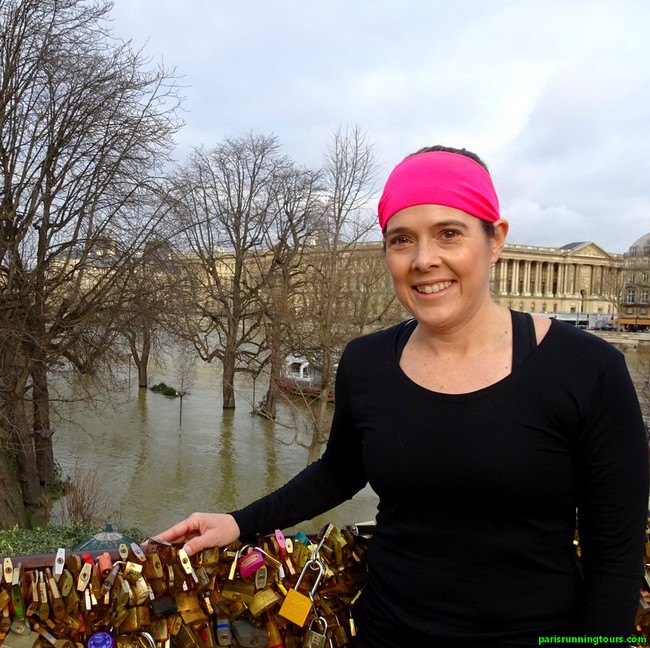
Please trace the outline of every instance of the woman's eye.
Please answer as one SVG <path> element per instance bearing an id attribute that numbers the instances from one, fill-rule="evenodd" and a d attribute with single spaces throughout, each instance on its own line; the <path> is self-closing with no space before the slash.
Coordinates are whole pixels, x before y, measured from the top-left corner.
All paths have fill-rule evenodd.
<path id="1" fill-rule="evenodd" d="M 458 234 L 459 233 L 455 230 L 444 230 L 442 233 L 442 238 L 447 239 L 451 239 L 455 238 Z"/>
<path id="2" fill-rule="evenodd" d="M 393 245 L 397 245 L 404 244 L 408 242 L 408 238 L 407 237 L 402 235 L 399 235 L 392 238 L 391 237 L 390 244 Z"/>

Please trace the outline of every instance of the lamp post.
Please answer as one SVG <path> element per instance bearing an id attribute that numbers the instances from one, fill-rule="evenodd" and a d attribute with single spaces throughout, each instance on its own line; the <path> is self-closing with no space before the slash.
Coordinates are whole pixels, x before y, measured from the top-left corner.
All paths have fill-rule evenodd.
<path id="1" fill-rule="evenodd" d="M 186 395 L 187 391 L 185 390 L 177 390 L 177 394 L 179 395 L 180 399 L 179 420 L 179 426 L 183 425 L 182 424 L 182 415 L 183 399 L 184 395 Z"/>

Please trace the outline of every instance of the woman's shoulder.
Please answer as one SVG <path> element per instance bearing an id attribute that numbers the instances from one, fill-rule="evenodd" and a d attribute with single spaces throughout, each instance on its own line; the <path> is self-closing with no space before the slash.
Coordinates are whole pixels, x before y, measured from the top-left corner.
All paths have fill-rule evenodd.
<path id="1" fill-rule="evenodd" d="M 396 348 L 397 341 L 415 325 L 415 320 L 410 319 L 391 326 L 387 328 L 381 329 L 352 339 L 346 346 L 344 351 L 344 355 L 352 355 L 385 352 Z"/>
<path id="2" fill-rule="evenodd" d="M 620 359 L 623 355 L 617 348 L 607 341 L 590 332 L 556 319 L 551 319 L 547 332 L 542 341 L 547 340 L 549 346 L 576 360 L 581 359 L 592 362 L 601 363 L 599 362 L 610 363 Z"/>

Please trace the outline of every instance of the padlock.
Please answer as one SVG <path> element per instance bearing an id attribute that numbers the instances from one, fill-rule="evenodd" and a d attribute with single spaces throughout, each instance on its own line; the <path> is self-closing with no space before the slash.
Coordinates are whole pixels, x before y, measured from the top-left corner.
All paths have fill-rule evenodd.
<path id="1" fill-rule="evenodd" d="M 216 629 L 216 638 L 219 646 L 228 646 L 232 645 L 232 637 L 230 621 L 227 616 L 222 615 L 217 616 Z"/>
<path id="2" fill-rule="evenodd" d="M 16 620 L 11 625 L 11 627 L 7 635 L 2 644 L 3 648 L 34 648 L 38 642 L 39 634 L 32 631 L 30 625 L 25 621 Z"/>
<path id="3" fill-rule="evenodd" d="M 194 630 L 183 623 L 177 635 L 176 634 L 175 645 L 179 648 L 202 648 L 202 643 L 200 638 Z"/>
<path id="4" fill-rule="evenodd" d="M 44 622 L 48 618 L 50 609 L 47 588 L 47 586 L 43 572 L 38 571 L 38 585 L 39 599 L 38 614 L 40 619 Z"/>
<path id="5" fill-rule="evenodd" d="M 275 590 L 270 587 L 257 591 L 248 605 L 250 611 L 253 616 L 258 617 L 263 613 L 271 609 L 281 601 L 281 597 Z"/>
<path id="6" fill-rule="evenodd" d="M 320 616 L 313 619 L 304 634 L 303 639 L 303 648 L 324 648 L 327 641 L 327 634 L 328 624 L 325 618 Z M 318 626 L 323 630 L 321 632 L 314 629 L 314 625 Z"/>
<path id="7" fill-rule="evenodd" d="M 63 598 L 67 597 L 74 584 L 74 580 L 72 574 L 69 569 L 63 567 L 62 573 L 58 581 L 59 590 Z"/>
<path id="8" fill-rule="evenodd" d="M 224 598 L 234 601 L 240 601 L 248 604 L 251 602 L 255 593 L 255 587 L 254 583 L 250 583 L 240 579 L 236 579 L 232 580 L 227 580 L 224 584 L 221 593 Z"/>
<path id="9" fill-rule="evenodd" d="M 86 642 L 86 648 L 116 648 L 117 642 L 114 634 L 106 631 L 99 631 L 90 635 Z"/>
<path id="10" fill-rule="evenodd" d="M 244 619 L 236 619 L 231 624 L 232 633 L 238 644 L 243 648 L 248 648 L 265 647 L 269 641 L 265 631 L 252 625 L 250 622 Z"/>
<path id="11" fill-rule="evenodd" d="M 324 566 L 322 562 L 316 558 L 311 558 L 305 565 L 294 587 L 289 590 L 279 611 L 279 615 L 296 624 L 303 628 L 313 604 L 313 597 L 317 589 L 324 572 Z M 298 591 L 298 589 L 308 569 L 318 569 L 318 574 L 308 596 Z"/>
<path id="12" fill-rule="evenodd" d="M 198 598 L 194 593 L 188 592 L 180 592 L 175 598 L 178 612 L 182 618 L 185 625 L 195 628 L 200 626 L 207 621 L 208 617 L 200 605 Z"/>
<path id="13" fill-rule="evenodd" d="M 49 568 L 45 572 L 46 581 L 53 613 L 55 618 L 61 620 L 65 615 L 65 605 L 62 597 L 60 593 L 58 585 Z"/>
<path id="14" fill-rule="evenodd" d="M 265 630 L 267 635 L 268 641 L 267 648 L 284 648 L 284 643 L 282 639 L 280 631 L 277 624 L 274 619 L 270 614 L 265 624 Z"/>
<path id="15" fill-rule="evenodd" d="M 11 586 L 12 602 L 16 619 L 21 620 L 25 620 L 25 608 L 21 582 L 21 563 L 13 568 L 12 575 Z M 7 573 L 5 569 L 5 574 Z"/>
<path id="16" fill-rule="evenodd" d="M 248 553 L 244 555 L 239 559 L 238 564 L 239 571 L 242 578 L 246 579 L 253 575 L 256 571 L 265 566 L 265 562 L 264 557 L 261 551 L 257 549 L 253 549 Z"/>
<path id="17" fill-rule="evenodd" d="M 126 608 L 126 615 L 118 625 L 120 633 L 128 633 L 135 632 L 150 624 L 150 610 L 148 606 L 137 606 Z"/>

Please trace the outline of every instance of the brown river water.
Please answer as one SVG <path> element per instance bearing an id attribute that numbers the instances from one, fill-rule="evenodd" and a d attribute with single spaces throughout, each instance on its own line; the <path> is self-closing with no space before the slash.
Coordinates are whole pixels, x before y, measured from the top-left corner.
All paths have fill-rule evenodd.
<path id="1" fill-rule="evenodd" d="M 82 403 L 66 406 L 54 428 L 55 459 L 67 476 L 77 469 L 95 472 L 102 484 L 113 527 L 118 528 L 137 527 L 147 534 L 155 534 L 195 511 L 228 511 L 243 505 L 283 484 L 306 465 L 307 450 L 293 442 L 297 417 L 304 405 L 282 405 L 277 424 L 251 414 L 252 405 L 263 396 L 262 379 L 255 385 L 249 378 L 241 377 L 237 387 L 237 410 L 222 411 L 220 375 L 211 365 L 198 364 L 191 379 L 181 378 L 173 367 L 150 371 L 150 384 L 164 382 L 177 388 L 182 385 L 189 392 L 182 400 L 169 398 L 148 390 L 138 390 L 136 382 L 125 377 L 124 388 L 112 395 L 116 402 L 97 413 Z M 304 523 L 292 530 L 316 531 L 328 521 L 340 526 L 375 519 L 377 498 L 369 486 L 354 498 L 318 518 Z M 634 339 L 621 347 L 634 380 L 639 382 L 650 359 L 650 341 L 638 343 Z M 53 520 L 61 520 L 60 508 L 54 506 Z M 304 431 L 297 430 L 298 437 L 306 440 Z"/>

